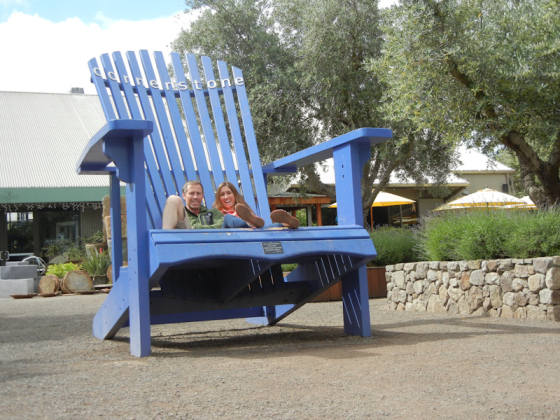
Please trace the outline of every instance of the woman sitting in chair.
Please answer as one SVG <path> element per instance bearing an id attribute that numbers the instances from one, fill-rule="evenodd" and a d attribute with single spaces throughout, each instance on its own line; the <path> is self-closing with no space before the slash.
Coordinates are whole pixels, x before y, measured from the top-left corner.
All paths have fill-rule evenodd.
<path id="1" fill-rule="evenodd" d="M 256 215 L 247 204 L 244 199 L 233 184 L 226 181 L 219 185 L 216 192 L 216 198 L 213 207 L 221 211 L 224 215 L 223 228 L 262 228 L 265 224 L 264 220 Z M 283 210 L 275 210 L 269 214 L 271 219 L 275 223 L 266 227 L 287 227 L 297 229 L 300 224 L 298 219 L 292 216 Z"/>

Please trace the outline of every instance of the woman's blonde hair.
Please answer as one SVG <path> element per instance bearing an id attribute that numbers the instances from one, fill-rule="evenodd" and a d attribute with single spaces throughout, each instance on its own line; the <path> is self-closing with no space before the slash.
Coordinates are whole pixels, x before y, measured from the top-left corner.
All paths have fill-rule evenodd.
<path id="1" fill-rule="evenodd" d="M 225 209 L 220 200 L 221 190 L 225 187 L 229 187 L 233 194 L 236 202 L 235 204 L 240 203 L 248 206 L 242 195 L 238 192 L 237 188 L 230 182 L 226 181 L 218 185 L 215 196 L 215 201 L 212 207 L 221 211 Z"/>

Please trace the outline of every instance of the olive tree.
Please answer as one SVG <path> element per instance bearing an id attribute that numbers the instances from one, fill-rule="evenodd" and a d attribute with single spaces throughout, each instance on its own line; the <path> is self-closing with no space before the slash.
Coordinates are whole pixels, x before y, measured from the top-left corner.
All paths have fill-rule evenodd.
<path id="1" fill-rule="evenodd" d="M 243 69 L 262 159 L 267 162 L 361 127 L 376 127 L 393 128 L 394 140 L 372 147 L 372 159 L 365 165 L 362 183 L 363 213 L 367 213 L 376 196 L 387 184 L 390 174 L 397 169 L 421 183 L 426 183 L 426 175 L 437 181 L 443 180 L 454 162 L 452 147 L 438 132 L 426 127 L 420 127 L 410 118 L 391 118 L 382 107 L 386 85 L 374 72 L 369 71 L 368 63 L 380 57 L 383 41 L 379 27 L 379 15 L 376 1 L 352 0 L 341 2 L 334 0 L 187 0 L 187 7 L 200 10 L 200 17 L 173 42 L 173 50 L 204 54 L 224 61 Z M 322 184 L 314 166 L 303 169 L 302 178 L 309 190 L 335 197 L 334 186 Z M 372 191 L 374 180 L 378 186 Z"/>
<path id="2" fill-rule="evenodd" d="M 556 204 L 560 198 L 560 23 L 559 2 L 554 0 L 401 0 L 397 5 L 385 11 L 383 17 L 384 44 L 382 56 L 371 60 L 370 70 L 381 78 L 386 85 L 385 111 L 393 119 L 411 118 L 415 125 L 437 131 L 455 141 L 468 141 L 493 152 L 505 148 L 516 156 L 525 190 L 535 202 L 542 204 Z"/>

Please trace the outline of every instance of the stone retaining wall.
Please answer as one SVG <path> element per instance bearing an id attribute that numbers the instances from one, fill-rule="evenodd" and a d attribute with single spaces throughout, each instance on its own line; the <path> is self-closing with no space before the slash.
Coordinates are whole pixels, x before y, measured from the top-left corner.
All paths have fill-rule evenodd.
<path id="1" fill-rule="evenodd" d="M 389 309 L 398 310 L 436 312 L 468 315 L 468 314 L 504 317 L 543 319 L 560 321 L 560 256 L 533 259 L 480 260 L 455 262 L 425 262 L 398 264 L 386 267 L 387 292 Z"/>

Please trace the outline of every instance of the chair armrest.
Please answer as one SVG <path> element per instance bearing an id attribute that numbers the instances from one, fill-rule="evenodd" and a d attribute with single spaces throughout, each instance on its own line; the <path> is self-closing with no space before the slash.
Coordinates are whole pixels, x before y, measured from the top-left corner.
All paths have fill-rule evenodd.
<path id="1" fill-rule="evenodd" d="M 271 174 L 274 173 L 285 173 L 296 172 L 298 167 L 325 160 L 329 158 L 333 157 L 333 150 L 339 147 L 353 143 L 374 145 L 388 140 L 392 138 L 392 130 L 388 129 L 374 128 L 361 128 L 293 154 L 263 166 L 263 172 Z"/>
<path id="2" fill-rule="evenodd" d="M 126 143 L 135 138 L 142 139 L 150 134 L 153 130 L 153 122 L 145 120 L 112 120 L 103 126 L 89 141 L 82 153 L 76 167 L 77 174 L 107 174 L 116 170 L 112 167 L 107 166 L 115 161 L 110 158 L 106 152 L 106 145 L 111 144 L 117 145 Z"/>

